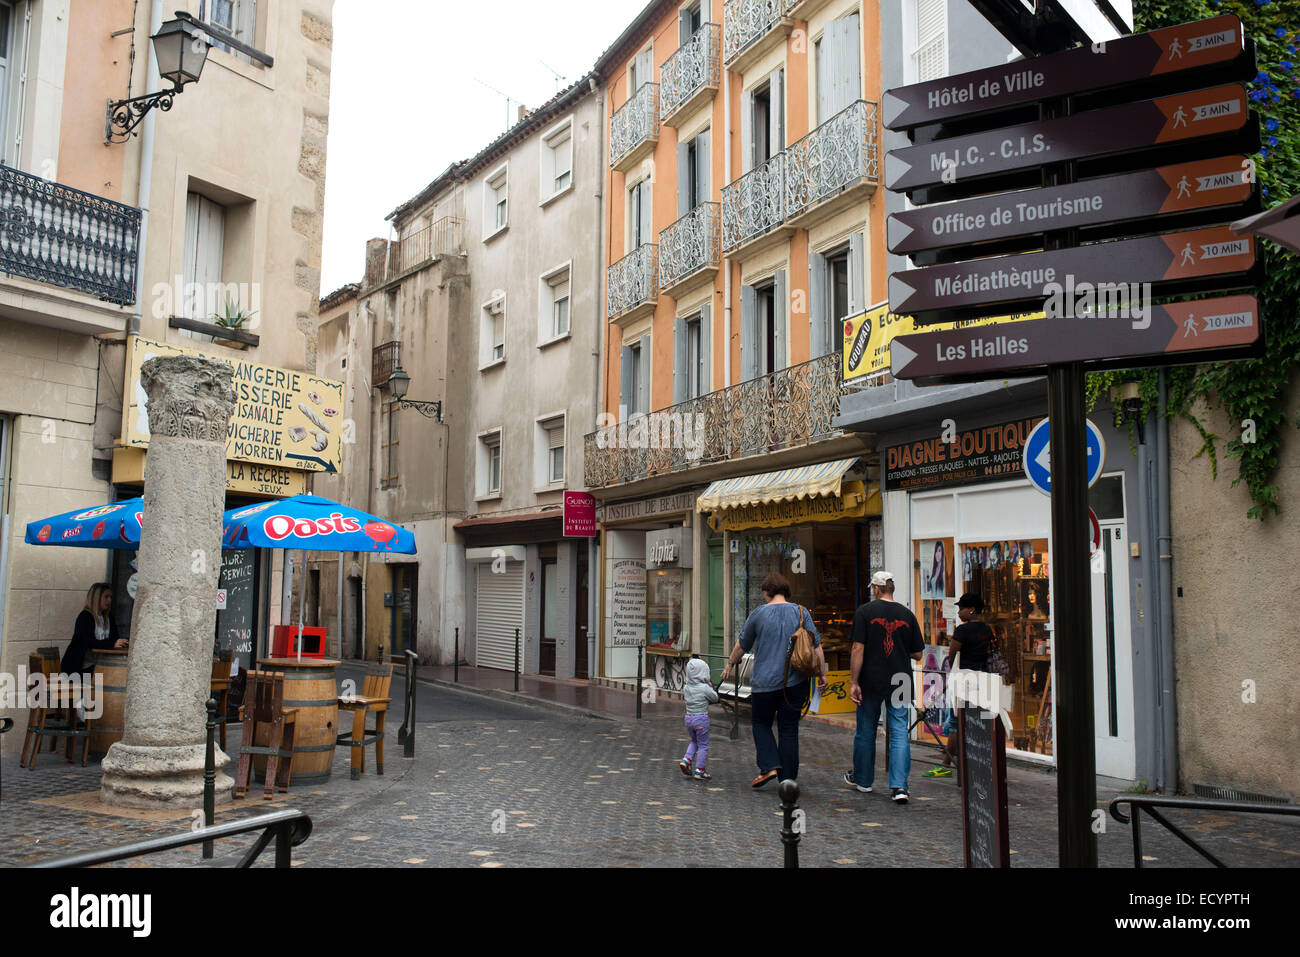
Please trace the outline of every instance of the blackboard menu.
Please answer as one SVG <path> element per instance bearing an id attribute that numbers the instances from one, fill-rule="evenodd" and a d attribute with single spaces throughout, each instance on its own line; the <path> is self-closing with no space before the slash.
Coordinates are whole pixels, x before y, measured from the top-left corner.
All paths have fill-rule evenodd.
<path id="1" fill-rule="evenodd" d="M 217 622 L 215 652 L 230 651 L 239 663 L 237 671 L 245 671 L 251 668 L 254 637 L 256 602 L 256 551 L 252 549 L 232 549 L 222 551 L 222 564 L 218 588 L 226 590 L 226 608 L 217 610 Z"/>
<path id="2" fill-rule="evenodd" d="M 993 868 L 1010 866 L 1006 778 L 1005 739 L 998 716 L 983 717 L 979 708 L 962 708 L 960 722 L 960 761 L 963 807 L 963 826 L 965 861 L 967 867 Z"/>

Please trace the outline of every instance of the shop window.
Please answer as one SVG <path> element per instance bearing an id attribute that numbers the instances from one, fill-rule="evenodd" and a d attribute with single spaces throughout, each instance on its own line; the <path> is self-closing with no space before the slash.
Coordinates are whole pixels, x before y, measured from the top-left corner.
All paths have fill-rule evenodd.
<path id="1" fill-rule="evenodd" d="M 651 569 L 647 573 L 647 644 L 652 647 L 667 648 L 682 650 L 690 647 L 689 625 L 690 615 L 690 602 L 687 571 L 679 568 Z"/>

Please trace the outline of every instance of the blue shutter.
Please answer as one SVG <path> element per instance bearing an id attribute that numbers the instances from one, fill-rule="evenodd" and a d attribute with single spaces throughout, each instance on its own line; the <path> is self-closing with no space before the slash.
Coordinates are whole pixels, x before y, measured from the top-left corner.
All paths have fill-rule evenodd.
<path id="1" fill-rule="evenodd" d="M 687 372 L 688 353 L 687 344 L 687 323 L 685 319 L 677 316 L 674 320 L 674 353 L 673 376 L 673 395 L 672 404 L 676 405 L 686 399 L 688 377 Z"/>
<path id="2" fill-rule="evenodd" d="M 650 377 L 651 373 L 651 337 L 647 335 L 640 340 L 640 366 L 638 378 L 638 411 L 644 413 L 651 411 Z"/>
<path id="3" fill-rule="evenodd" d="M 854 315 L 866 310 L 865 277 L 865 263 L 864 259 L 865 245 L 863 233 L 853 233 L 850 238 L 848 269 L 849 291 L 849 314 Z"/>
<path id="4" fill-rule="evenodd" d="M 712 340 L 711 315 L 711 307 L 708 303 L 701 307 L 699 323 L 700 331 L 700 347 L 702 372 L 701 393 L 706 394 L 714 390 L 713 383 L 711 348 Z"/>
<path id="5" fill-rule="evenodd" d="M 633 376 L 633 350 L 627 346 L 623 346 L 620 355 L 621 361 L 619 391 L 619 401 L 620 407 L 619 412 L 620 420 L 625 420 L 627 412 L 633 411 L 633 404 L 635 397 L 631 391 Z"/>
<path id="6" fill-rule="evenodd" d="M 689 143 L 679 142 L 677 146 L 677 215 L 679 219 L 690 211 L 690 189 L 691 165 Z"/>
<path id="7" fill-rule="evenodd" d="M 772 365 L 774 370 L 785 368 L 789 365 L 788 340 L 787 332 L 789 304 L 787 274 L 785 270 L 778 270 L 775 275 L 773 303 L 773 318 L 775 354 Z"/>
<path id="8" fill-rule="evenodd" d="M 810 332 L 810 358 L 815 358 L 824 354 L 829 350 L 828 331 L 830 322 L 827 289 L 827 270 L 825 257 L 817 253 L 810 253 L 809 260 L 810 292 L 809 310 Z"/>
<path id="9" fill-rule="evenodd" d="M 754 168 L 756 147 L 753 129 L 753 97 L 752 92 L 746 92 L 742 94 L 741 110 L 742 144 L 741 154 L 742 162 L 742 175 L 749 172 Z"/>
<path id="10" fill-rule="evenodd" d="M 698 135 L 695 140 L 696 183 L 700 202 L 708 202 L 711 198 L 711 161 L 710 130 L 705 130 Z"/>
<path id="11" fill-rule="evenodd" d="M 741 286 L 741 377 L 742 381 L 754 378 L 758 375 L 758 292 L 751 286 Z"/>
<path id="12" fill-rule="evenodd" d="M 785 129 L 784 124 L 784 69 L 779 69 L 772 74 L 770 86 L 770 112 L 769 116 L 771 151 L 773 156 L 785 148 L 784 136 Z"/>

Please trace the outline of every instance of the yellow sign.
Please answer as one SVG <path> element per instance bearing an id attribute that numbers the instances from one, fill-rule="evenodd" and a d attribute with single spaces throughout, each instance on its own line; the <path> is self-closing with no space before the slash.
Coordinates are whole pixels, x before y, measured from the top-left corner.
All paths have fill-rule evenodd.
<path id="1" fill-rule="evenodd" d="M 821 694 L 816 706 L 810 706 L 809 713 L 820 714 L 845 713 L 856 711 L 856 706 L 851 700 L 849 696 L 851 680 L 851 671 L 828 671 L 826 676 L 828 684 L 827 693 Z"/>
<path id="2" fill-rule="evenodd" d="M 276 497 L 287 497 L 306 493 L 306 472 L 297 470 L 251 463 L 227 461 L 226 491 Z M 112 466 L 112 483 L 117 484 L 143 485 L 147 466 L 147 456 L 145 450 L 121 448 L 114 450 Z"/>
<path id="3" fill-rule="evenodd" d="M 763 527 L 782 527 L 814 522 L 829 522 L 881 514 L 881 501 L 878 489 L 873 488 L 868 495 L 863 482 L 843 482 L 841 495 L 759 504 L 730 508 L 715 513 L 708 522 L 715 531 L 724 529 L 731 531 Z"/>
<path id="4" fill-rule="evenodd" d="M 140 366 L 150 358 L 173 355 L 195 355 L 232 366 L 237 402 L 229 424 L 226 459 L 296 470 L 336 472 L 340 463 L 341 443 L 347 438 L 348 424 L 341 420 L 343 383 L 304 372 L 276 368 L 132 336 L 128 346 L 127 381 L 123 404 L 122 445 L 144 449 L 150 439 L 145 393 L 140 383 Z"/>
<path id="5" fill-rule="evenodd" d="M 886 302 L 872 307 L 865 313 L 845 320 L 843 341 L 842 372 L 844 381 L 877 376 L 891 371 L 890 343 L 894 337 L 919 332 L 942 331 L 1044 318 L 1043 312 L 1015 314 L 917 326 L 912 316 L 899 316 L 891 312 Z"/>

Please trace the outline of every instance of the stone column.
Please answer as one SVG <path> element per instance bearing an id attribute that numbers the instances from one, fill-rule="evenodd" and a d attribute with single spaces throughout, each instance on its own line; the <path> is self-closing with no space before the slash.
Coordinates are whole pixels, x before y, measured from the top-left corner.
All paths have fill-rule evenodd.
<path id="1" fill-rule="evenodd" d="M 151 434 L 138 565 L 138 586 L 133 615 L 122 741 L 112 745 L 102 764 L 101 801 L 116 806 L 172 809 L 201 807 L 206 738 L 206 702 L 209 697 L 225 490 L 227 427 L 235 401 L 230 367 L 190 355 L 153 358 L 140 367 Z M 215 783 L 218 804 L 230 800 L 233 779 L 219 772 Z M 215 764 L 220 771 L 231 759 L 217 747 Z"/>

